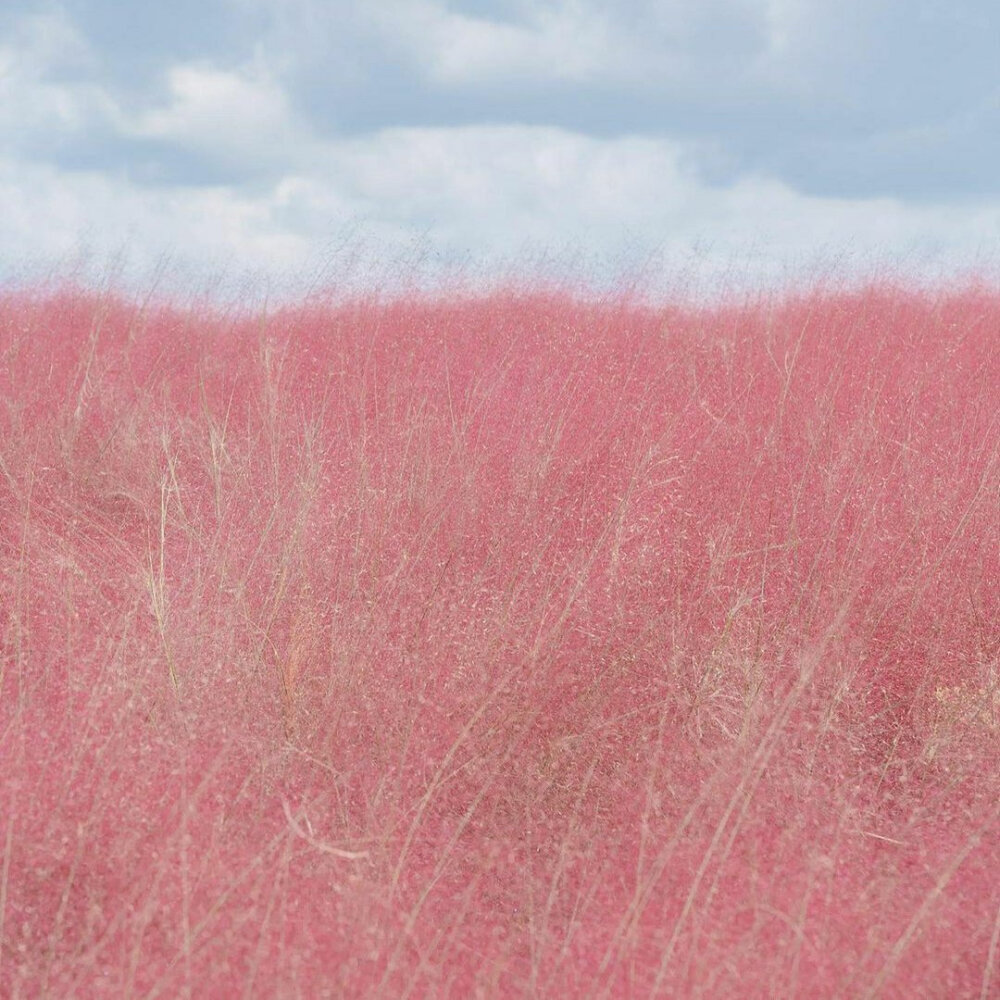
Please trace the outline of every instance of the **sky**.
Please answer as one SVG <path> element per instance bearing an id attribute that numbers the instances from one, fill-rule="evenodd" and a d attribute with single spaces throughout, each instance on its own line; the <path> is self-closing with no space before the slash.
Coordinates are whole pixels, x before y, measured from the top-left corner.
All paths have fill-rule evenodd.
<path id="1" fill-rule="evenodd" d="M 1000 7 L 995 0 L 371 0 L 3 0 L 0 4 L 0 283 L 68 272 L 219 287 L 228 282 L 296 295 L 331 281 L 435 280 L 434 276 L 571 275 L 597 285 L 632 280 L 710 287 L 783 282 L 826 270 L 863 274 L 880 268 L 933 277 L 996 268 L 1000 253 Z"/>

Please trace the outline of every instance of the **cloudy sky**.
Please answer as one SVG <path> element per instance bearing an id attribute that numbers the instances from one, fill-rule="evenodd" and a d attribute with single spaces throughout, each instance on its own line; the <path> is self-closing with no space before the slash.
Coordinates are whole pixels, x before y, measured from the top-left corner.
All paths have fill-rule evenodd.
<path id="1" fill-rule="evenodd" d="M 51 269 L 115 268 L 151 275 L 161 266 L 194 282 L 210 274 L 249 275 L 278 287 L 389 268 L 414 274 L 459 268 L 481 273 L 552 268 L 594 277 L 671 272 L 700 282 L 782 280 L 812 267 L 890 267 L 931 274 L 996 264 L 1000 237 L 1000 6 L 993 0 L 292 0 L 4 0 L 0 6 L 0 282 Z"/>

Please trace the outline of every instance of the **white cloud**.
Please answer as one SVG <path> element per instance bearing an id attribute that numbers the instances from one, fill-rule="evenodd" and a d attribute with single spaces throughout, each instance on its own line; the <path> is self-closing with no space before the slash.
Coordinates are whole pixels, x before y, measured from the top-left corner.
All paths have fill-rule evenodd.
<path id="1" fill-rule="evenodd" d="M 616 60 L 615 47 L 618 43 L 609 16 L 603 9 L 579 3 L 532 5 L 518 23 L 458 13 L 433 0 L 388 0 L 369 11 L 370 18 L 390 43 L 402 49 L 433 81 L 447 85 L 480 84 L 503 81 L 545 78 L 558 81 L 579 82 L 601 78 Z"/>
<path id="2" fill-rule="evenodd" d="M 279 84 L 261 71 L 252 68 L 245 71 L 223 70 L 207 65 L 175 65 L 167 73 L 169 101 L 163 106 L 142 111 L 124 129 L 133 135 L 165 141 L 184 149 L 194 150 L 221 162 L 246 164 L 247 158 L 254 162 L 287 157 L 289 147 L 301 142 L 287 98 Z"/>
<path id="3" fill-rule="evenodd" d="M 806 197 L 773 180 L 750 176 L 725 189 L 708 188 L 685 168 L 686 154 L 680 143 L 642 138 L 599 140 L 555 129 L 481 126 L 462 129 L 394 129 L 363 138 L 301 146 L 295 168 L 262 191 L 219 187 L 149 189 L 100 173 L 63 174 L 48 166 L 0 160 L 0 200 L 9 207 L 0 259 L 68 259 L 84 244 L 98 257 L 122 251 L 142 270 L 151 268 L 162 254 L 196 271 L 257 272 L 290 287 L 296 278 L 315 273 L 330 245 L 352 228 L 375 253 L 388 257 L 422 235 L 443 260 L 472 260 L 484 267 L 546 251 L 571 258 L 629 265 L 628 256 L 657 250 L 670 267 L 682 262 L 708 281 L 740 271 L 748 282 L 792 275 L 816 260 L 818 253 L 860 261 L 895 258 L 920 266 L 969 261 L 995 244 L 1000 231 L 1000 203 L 922 209 L 889 199 L 839 200 Z"/>
<path id="4" fill-rule="evenodd" d="M 65 13 L 56 8 L 48 12 L 28 15 L 15 21 L 5 41 L 0 46 L 0 137 L 8 148 L 19 148 L 32 152 L 51 149 L 115 113 L 115 103 L 103 88 L 86 77 L 95 64 L 95 56 Z"/>
<path id="5" fill-rule="evenodd" d="M 66 70 L 79 70 L 94 67 L 94 56 L 85 38 L 72 20 L 60 6 L 31 10 L 14 19 L 8 32 L 7 43 L 3 48 L 7 55 L 7 66 L 12 62 L 27 68 L 28 75 L 44 70 L 59 68 Z"/>
<path id="6" fill-rule="evenodd" d="M 463 14 L 441 0 L 387 0 L 370 8 L 368 15 L 387 43 L 397 48 L 433 83 L 451 87 L 501 85 L 517 88 L 529 83 L 609 84 L 642 92 L 652 86 L 680 87 L 677 97 L 689 96 L 696 86 L 720 96 L 733 88 L 772 82 L 778 77 L 770 63 L 784 63 L 807 34 L 813 17 L 799 0 L 674 0 L 626 2 L 611 6 L 587 0 L 551 0 L 514 3 L 513 15 Z"/>
<path id="7" fill-rule="evenodd" d="M 485 234 L 493 245 L 513 247 L 525 238 L 549 238 L 568 226 L 578 231 L 613 222 L 624 229 L 649 219 L 648 195 L 655 190 L 659 212 L 681 209 L 683 195 L 690 182 L 680 174 L 678 149 L 669 142 L 642 139 L 596 140 L 553 128 L 510 126 L 472 126 L 447 129 L 387 129 L 374 135 L 328 145 L 325 162 L 330 175 L 368 211 L 392 215 L 413 225 L 440 224 L 474 244 L 476 234 Z"/>
<path id="8" fill-rule="evenodd" d="M 244 168 L 272 164 L 287 157 L 288 150 L 306 141 L 282 86 L 259 60 L 225 70 L 207 62 L 174 64 L 164 73 L 165 101 L 147 106 L 132 95 L 118 95 L 97 81 L 100 59 L 64 12 L 58 6 L 48 13 L 26 15 L 15 21 L 7 43 L 0 42 L 0 139 L 8 149 L 18 149 L 41 160 L 59 151 L 103 145 L 120 153 L 125 145 L 136 140 L 155 140 L 162 148 L 195 153 L 216 165 Z"/>
<path id="9" fill-rule="evenodd" d="M 7 206 L 0 258 L 8 274 L 46 273 L 51 267 L 88 259 L 99 268 L 118 259 L 138 278 L 151 273 L 164 258 L 180 273 L 199 280 L 250 271 L 282 282 L 290 271 L 301 266 L 308 260 L 309 245 L 300 235 L 273 225 L 270 199 L 241 196 L 224 188 L 180 189 L 149 189 L 129 183 L 126 179 L 95 172 L 64 173 L 46 165 L 0 160 L 0 202 Z"/>

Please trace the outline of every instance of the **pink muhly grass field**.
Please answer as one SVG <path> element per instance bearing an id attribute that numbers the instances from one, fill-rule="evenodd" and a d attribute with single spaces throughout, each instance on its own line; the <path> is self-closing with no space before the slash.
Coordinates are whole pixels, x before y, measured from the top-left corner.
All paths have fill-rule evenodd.
<path id="1" fill-rule="evenodd" d="M 1000 293 L 977 288 L 927 293 L 878 284 L 862 291 L 802 293 L 733 307 L 660 309 L 545 292 L 319 303 L 244 318 L 76 292 L 6 293 L 0 300 L 0 989 L 2 997 L 416 997 L 993 998 L 1000 992 Z"/>

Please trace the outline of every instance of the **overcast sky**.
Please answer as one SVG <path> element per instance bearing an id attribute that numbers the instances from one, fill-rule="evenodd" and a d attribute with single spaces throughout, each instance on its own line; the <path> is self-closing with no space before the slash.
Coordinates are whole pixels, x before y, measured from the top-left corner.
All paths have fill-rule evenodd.
<path id="1" fill-rule="evenodd" d="M 4 0 L 0 6 L 0 281 L 51 268 L 120 266 L 148 274 L 164 261 L 174 275 L 250 274 L 281 287 L 348 270 L 463 268 L 493 273 L 516 266 L 553 267 L 599 276 L 638 268 L 680 271 L 695 281 L 772 280 L 829 262 L 848 268 L 888 265 L 931 274 L 996 263 L 1000 223 L 1000 5 L 993 0 L 412 0 Z"/>

